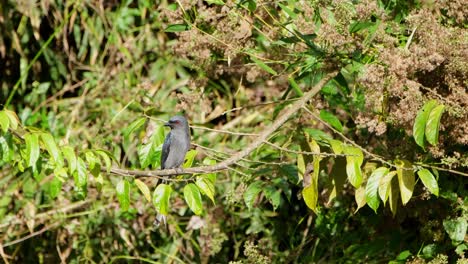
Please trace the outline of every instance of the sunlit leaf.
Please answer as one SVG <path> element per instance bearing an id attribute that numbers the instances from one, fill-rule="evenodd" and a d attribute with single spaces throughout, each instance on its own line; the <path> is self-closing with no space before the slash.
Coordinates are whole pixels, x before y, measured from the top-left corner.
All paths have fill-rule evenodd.
<path id="1" fill-rule="evenodd" d="M 142 169 L 147 168 L 151 163 L 152 165 L 154 150 L 152 142 L 147 144 L 145 144 L 138 146 L 138 156 L 140 161 L 140 165 Z"/>
<path id="2" fill-rule="evenodd" d="M 352 146 L 345 146 L 343 149 L 343 153 L 350 155 L 345 157 L 347 162 L 346 166 L 346 170 L 348 177 L 348 179 L 352 185 L 356 188 L 359 188 L 363 180 L 361 168 L 360 168 L 363 162 L 364 157 L 362 152 L 359 148 Z"/>
<path id="3" fill-rule="evenodd" d="M 78 156 L 77 161 L 77 169 L 74 173 L 74 177 L 75 185 L 80 188 L 85 187 L 87 186 L 88 178 L 88 177 L 86 169 L 86 165 L 84 161 L 80 158 Z"/>
<path id="4" fill-rule="evenodd" d="M 92 151 L 86 151 L 85 153 L 85 157 L 88 164 L 88 168 L 92 175 L 96 177 L 97 177 L 100 172 L 100 161 Z"/>
<path id="5" fill-rule="evenodd" d="M 433 145 L 437 145 L 438 141 L 440 124 L 440 120 L 445 107 L 444 105 L 439 105 L 432 109 L 427 120 L 425 131 L 426 138 L 429 143 Z"/>
<path id="6" fill-rule="evenodd" d="M 170 185 L 164 184 L 159 184 L 153 193 L 153 204 L 155 207 L 157 212 L 161 213 L 159 214 L 167 215 L 169 211 L 169 206 L 170 196 L 172 192 L 172 188 Z"/>
<path id="7" fill-rule="evenodd" d="M 104 161 L 106 168 L 107 172 L 109 172 L 111 168 L 112 164 L 112 160 L 110 159 L 115 159 L 112 154 L 107 151 L 103 150 L 95 150 L 95 154 L 96 152 Z"/>
<path id="8" fill-rule="evenodd" d="M 357 207 L 354 213 L 355 213 L 366 204 L 366 190 L 364 186 L 361 186 L 355 190 L 355 200 L 357 204 Z"/>
<path id="9" fill-rule="evenodd" d="M 202 193 L 208 197 L 209 197 L 212 202 L 215 203 L 214 197 L 215 189 L 215 188 L 212 182 L 205 176 L 198 176 L 196 180 L 196 184 L 199 188 Z"/>
<path id="10" fill-rule="evenodd" d="M 13 147 L 11 142 L 12 140 L 12 138 L 10 134 L 5 134 L 7 135 L 0 136 L 0 145 L 1 161 L 6 162 L 12 161 L 14 153 L 13 152 Z M 20 167 L 22 162 L 19 162 L 18 165 L 20 169 Z"/>
<path id="11" fill-rule="evenodd" d="M 211 4 L 220 5 L 224 5 L 225 3 L 221 0 L 204 0 L 206 3 Z"/>
<path id="12" fill-rule="evenodd" d="M 311 184 L 305 187 L 302 191 L 302 196 L 307 206 L 311 209 L 316 213 L 317 213 L 318 190 L 318 188 L 314 181 L 311 181 Z"/>
<path id="13" fill-rule="evenodd" d="M 72 147 L 68 146 L 63 146 L 62 149 L 63 154 L 67 162 L 69 170 L 69 173 L 72 174 L 76 171 L 77 167 L 77 160 L 76 155 Z"/>
<path id="14" fill-rule="evenodd" d="M 425 131 L 428 118 L 431 111 L 437 105 L 437 101 L 435 100 L 431 100 L 427 102 L 426 102 L 417 115 L 413 126 L 413 136 L 415 140 L 416 143 L 424 149 L 425 145 L 424 143 Z"/>
<path id="15" fill-rule="evenodd" d="M 200 215 L 203 211 L 202 201 L 201 194 L 198 187 L 194 184 L 192 183 L 188 183 L 184 188 L 184 196 L 185 200 L 189 207 L 196 215 Z"/>
<path id="16" fill-rule="evenodd" d="M 39 136 L 37 133 L 29 133 L 24 135 L 24 139 L 26 144 L 26 155 L 28 159 L 27 162 L 27 166 L 29 167 L 33 167 L 33 170 L 36 166 L 36 163 L 40 155 Z"/>
<path id="17" fill-rule="evenodd" d="M 150 191 L 148 187 L 145 183 L 138 179 L 135 179 L 134 182 L 135 184 L 142 193 L 144 197 L 145 197 L 148 202 L 151 202 L 151 195 Z"/>
<path id="18" fill-rule="evenodd" d="M 450 239 L 456 242 L 457 243 L 459 243 L 465 240 L 465 237 L 467 233 L 467 221 L 466 217 L 460 217 L 458 218 L 449 220 L 445 220 L 443 221 L 443 225 L 445 230 L 449 235 Z"/>
<path id="19" fill-rule="evenodd" d="M 128 211 L 128 210 L 130 206 L 130 184 L 127 180 L 123 179 L 118 182 L 118 183 L 116 187 L 116 192 L 120 207 L 122 211 Z"/>
<path id="20" fill-rule="evenodd" d="M 382 178 L 387 174 L 389 173 L 389 172 L 388 168 L 382 167 L 380 167 L 373 171 L 367 182 L 367 183 L 365 191 L 366 201 L 370 208 L 371 207 L 376 213 L 379 206 L 378 188 Z"/>
<path id="21" fill-rule="evenodd" d="M 329 112 L 325 110 L 321 110 L 320 113 L 320 118 L 324 121 L 331 125 L 333 127 L 340 132 L 344 131 L 343 130 L 343 127 L 340 121 L 336 116 Z"/>
<path id="22" fill-rule="evenodd" d="M 303 180 L 304 178 L 305 168 L 306 170 L 304 158 L 302 154 L 297 154 L 297 169 L 298 173 L 297 173 L 299 180 Z"/>
<path id="23" fill-rule="evenodd" d="M 5 133 L 7 132 L 9 128 L 10 122 L 8 115 L 4 112 L 6 111 L 0 111 L 0 126 L 3 132 Z"/>
<path id="24" fill-rule="evenodd" d="M 251 183 L 247 188 L 243 195 L 244 199 L 244 201 L 249 210 L 251 210 L 253 206 L 253 204 L 258 194 L 262 191 L 263 183 L 264 182 L 258 181 Z"/>
<path id="25" fill-rule="evenodd" d="M 192 167 L 193 163 L 193 162 L 195 158 L 198 153 L 196 150 L 189 150 L 186 155 L 185 157 L 185 161 L 183 165 L 183 168 L 188 168 Z"/>
<path id="26" fill-rule="evenodd" d="M 343 151 L 343 146 L 344 146 L 342 142 L 338 140 L 330 139 L 329 138 L 328 142 L 330 145 L 332 149 L 335 154 L 341 154 Z"/>
<path id="27" fill-rule="evenodd" d="M 423 168 L 424 169 L 420 169 L 417 173 L 419 177 L 423 183 L 426 188 L 433 194 L 437 196 L 439 195 L 439 189 L 437 181 L 432 173 L 428 170 Z"/>
<path id="28" fill-rule="evenodd" d="M 412 168 L 412 164 L 409 161 L 405 160 L 396 160 L 395 163 L 398 166 L 397 171 L 399 185 L 402 202 L 403 205 L 406 205 L 411 198 L 412 196 L 415 184 L 415 177 L 414 172 Z"/>
<path id="29" fill-rule="evenodd" d="M 64 164 L 63 158 L 61 153 L 52 135 L 48 133 L 41 133 L 40 136 L 43 143 L 49 154 L 52 158 L 55 163 L 58 167 L 62 167 Z"/>
<path id="30" fill-rule="evenodd" d="M 140 117 L 142 118 L 137 119 L 134 121 L 124 130 L 123 135 L 124 137 L 128 138 L 130 134 L 131 134 L 145 124 L 146 120 L 146 118 L 144 117 Z"/>
<path id="31" fill-rule="evenodd" d="M 4 111 L 7 115 L 9 119 L 9 123 L 11 128 L 14 130 L 16 130 L 20 121 L 19 120 L 19 119 L 15 112 L 8 110 L 4 110 Z"/>
<path id="32" fill-rule="evenodd" d="M 392 214 L 395 216 L 397 211 L 398 205 L 398 199 L 400 192 L 399 194 L 398 187 L 398 183 L 397 179 L 393 177 L 389 186 L 389 203 Z"/>
<path id="33" fill-rule="evenodd" d="M 378 193 L 381 200 L 383 201 L 384 205 L 385 205 L 388 199 L 390 192 L 390 185 L 393 178 L 397 173 L 396 171 L 391 171 L 382 178 L 379 184 Z"/>
<path id="34" fill-rule="evenodd" d="M 52 199 L 54 199 L 57 197 L 61 190 L 62 186 L 62 181 L 60 181 L 59 177 L 55 176 L 48 184 L 47 189 L 46 187 L 48 196 Z M 62 167 L 61 169 L 63 169 Z"/>
<path id="35" fill-rule="evenodd" d="M 289 79 L 288 77 L 288 80 L 291 86 L 298 96 L 302 96 L 303 94 L 303 93 L 296 81 L 295 82 L 294 78 L 290 77 Z"/>

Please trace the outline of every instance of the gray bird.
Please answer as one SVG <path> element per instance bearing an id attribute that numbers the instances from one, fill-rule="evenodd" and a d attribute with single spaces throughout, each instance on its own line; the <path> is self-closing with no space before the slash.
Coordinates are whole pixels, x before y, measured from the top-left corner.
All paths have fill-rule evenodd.
<path id="1" fill-rule="evenodd" d="M 190 148 L 190 135 L 189 126 L 187 121 L 185 117 L 181 116 L 173 116 L 164 126 L 168 126 L 172 129 L 166 137 L 162 148 L 161 161 L 161 169 L 179 168 L 183 163 L 185 159 L 185 155 Z"/>

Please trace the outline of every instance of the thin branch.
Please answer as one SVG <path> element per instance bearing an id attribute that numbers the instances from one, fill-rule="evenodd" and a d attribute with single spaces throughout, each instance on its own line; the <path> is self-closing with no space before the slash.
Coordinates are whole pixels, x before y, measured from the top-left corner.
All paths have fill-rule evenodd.
<path id="1" fill-rule="evenodd" d="M 40 230 L 32 233 L 28 235 L 10 242 L 5 243 L 1 245 L 4 248 L 15 244 L 20 243 L 35 236 L 39 235 L 49 230 L 50 229 L 57 227 L 60 223 L 61 222 L 56 222 L 56 223 L 46 226 Z"/>
<path id="2" fill-rule="evenodd" d="M 282 151 L 296 154 L 307 155 L 313 155 L 329 157 L 341 157 L 352 156 L 356 156 L 358 155 L 350 154 L 338 154 L 322 152 L 318 152 L 298 151 L 289 149 L 276 145 L 275 144 L 268 141 L 265 141 L 264 143 L 273 147 L 277 149 Z"/>
<path id="3" fill-rule="evenodd" d="M 325 76 L 310 90 L 303 95 L 300 99 L 293 103 L 290 107 L 286 107 L 282 114 L 268 127 L 259 134 L 258 137 L 242 150 L 234 154 L 229 158 L 213 166 L 205 166 L 181 169 L 151 170 L 153 171 L 134 170 L 115 168 L 110 168 L 110 173 L 124 175 L 139 177 L 153 177 L 185 174 L 208 173 L 228 169 L 229 166 L 234 164 L 249 154 L 267 141 L 269 137 L 295 114 L 314 96 L 321 90 L 323 86 L 337 74 L 337 71 L 333 71 Z M 101 169 L 105 172 L 106 168 Z"/>

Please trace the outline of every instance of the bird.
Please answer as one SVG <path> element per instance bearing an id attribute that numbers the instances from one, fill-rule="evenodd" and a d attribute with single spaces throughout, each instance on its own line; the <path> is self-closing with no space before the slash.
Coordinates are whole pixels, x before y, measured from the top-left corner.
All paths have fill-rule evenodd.
<path id="1" fill-rule="evenodd" d="M 171 131 L 167 135 L 163 144 L 161 156 L 161 169 L 180 168 L 183 163 L 185 159 L 185 155 L 190 148 L 190 132 L 188 122 L 185 116 L 177 115 L 170 118 L 170 120 L 163 125 L 170 127 Z"/>
<path id="2" fill-rule="evenodd" d="M 167 135 L 163 144 L 161 156 L 161 169 L 169 169 L 173 168 L 176 169 L 180 168 L 183 163 L 185 159 L 185 155 L 190 148 L 190 132 L 188 123 L 187 119 L 183 116 L 178 115 L 170 118 L 168 122 L 163 125 L 168 126 L 172 129 Z M 157 212 L 156 218 L 154 222 L 155 227 L 158 228 L 162 223 L 165 227 L 167 223 L 166 215 Z"/>

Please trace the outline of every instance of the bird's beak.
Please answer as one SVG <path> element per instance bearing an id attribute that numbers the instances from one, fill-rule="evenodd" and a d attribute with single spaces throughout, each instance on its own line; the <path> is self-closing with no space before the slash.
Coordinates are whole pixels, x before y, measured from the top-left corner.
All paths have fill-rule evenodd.
<path id="1" fill-rule="evenodd" d="M 166 126 L 170 127 L 171 126 L 169 122 L 167 122 L 163 125 Z"/>

